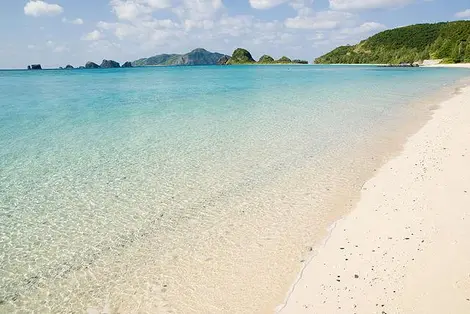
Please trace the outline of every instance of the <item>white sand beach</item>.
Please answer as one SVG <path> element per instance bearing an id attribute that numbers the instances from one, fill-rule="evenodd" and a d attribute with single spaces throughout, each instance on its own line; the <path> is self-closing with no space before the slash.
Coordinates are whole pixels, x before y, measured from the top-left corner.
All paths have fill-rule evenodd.
<path id="1" fill-rule="evenodd" d="M 470 68 L 470 63 L 461 63 L 457 64 L 438 64 L 426 65 L 423 67 L 441 67 L 458 68 Z"/>
<path id="2" fill-rule="evenodd" d="M 363 187 L 360 200 L 352 212 L 334 225 L 324 243 L 314 251 L 286 298 L 285 304 L 280 305 L 275 312 L 281 314 L 314 313 L 378 313 L 382 314 L 401 313 L 453 314 L 470 313 L 470 87 L 464 87 L 452 98 L 444 102 L 422 129 L 408 139 L 401 153 L 381 167 L 373 177 Z"/>

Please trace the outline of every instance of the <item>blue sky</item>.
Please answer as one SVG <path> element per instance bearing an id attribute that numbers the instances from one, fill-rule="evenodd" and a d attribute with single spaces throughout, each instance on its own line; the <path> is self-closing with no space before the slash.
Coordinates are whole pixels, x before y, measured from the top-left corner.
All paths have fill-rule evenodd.
<path id="1" fill-rule="evenodd" d="M 256 58 L 267 52 L 276 58 L 286 55 L 290 57 L 311 60 L 339 45 L 356 43 L 360 40 L 385 29 L 416 23 L 470 19 L 470 1 L 464 0 L 161 0 L 2 0 L 0 15 L 0 68 L 24 68 L 27 64 L 39 63 L 47 67 L 64 66 L 69 63 L 75 66 L 82 65 L 89 60 L 99 63 L 103 59 L 114 59 L 121 62 L 162 53 L 184 53 L 198 47 L 229 54 L 237 47 L 248 48 Z"/>

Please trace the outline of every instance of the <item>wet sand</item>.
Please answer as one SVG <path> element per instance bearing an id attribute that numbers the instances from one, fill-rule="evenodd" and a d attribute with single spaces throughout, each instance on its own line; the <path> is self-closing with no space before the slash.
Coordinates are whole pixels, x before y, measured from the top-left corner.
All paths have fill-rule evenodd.
<path id="1" fill-rule="evenodd" d="M 279 305 L 275 312 L 280 314 L 301 313 L 440 313 L 470 313 L 470 87 L 463 88 L 451 99 L 444 101 L 424 127 L 408 139 L 401 153 L 381 167 L 371 179 L 363 186 L 360 200 L 350 214 L 334 224 L 323 244 L 315 249 L 286 297 L 285 304 Z"/>

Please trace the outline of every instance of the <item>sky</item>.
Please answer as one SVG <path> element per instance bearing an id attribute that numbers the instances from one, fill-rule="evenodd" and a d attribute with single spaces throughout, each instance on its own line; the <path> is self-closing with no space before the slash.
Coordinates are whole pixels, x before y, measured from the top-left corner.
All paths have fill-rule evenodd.
<path id="1" fill-rule="evenodd" d="M 185 53 L 199 47 L 229 55 L 237 47 L 247 48 L 256 59 L 265 53 L 277 58 L 284 56 L 310 61 L 340 45 L 353 44 L 383 30 L 417 23 L 421 23 L 470 19 L 470 0 L 464 0 L 43 0 L 1 0 L 0 15 L 0 68 L 24 68 L 29 64 L 39 63 L 46 67 L 57 67 L 69 64 L 76 66 L 83 65 L 88 61 L 99 63 L 104 59 L 112 59 L 122 63 L 126 61 L 163 53 Z"/>

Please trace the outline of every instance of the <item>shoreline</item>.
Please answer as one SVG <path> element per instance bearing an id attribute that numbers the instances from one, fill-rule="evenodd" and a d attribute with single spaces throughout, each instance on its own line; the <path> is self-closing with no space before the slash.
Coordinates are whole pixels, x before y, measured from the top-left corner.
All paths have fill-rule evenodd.
<path id="1" fill-rule="evenodd" d="M 470 63 L 460 63 L 458 64 L 441 64 L 425 65 L 420 67 L 437 67 L 454 68 L 470 68 Z"/>
<path id="2" fill-rule="evenodd" d="M 53 266 L 45 265 L 53 273 L 63 265 L 78 267 L 85 261 L 94 277 L 81 276 L 75 281 L 70 281 L 70 277 L 80 274 L 80 269 L 54 278 L 46 276 L 48 296 L 40 295 L 43 290 L 35 281 L 31 286 L 18 279 L 16 286 L 24 294 L 17 303 L 4 303 L 5 311 L 14 312 L 13 305 L 24 304 L 31 309 L 43 309 L 45 299 L 56 308 L 77 310 L 85 304 L 92 313 L 102 312 L 104 307 L 119 312 L 132 312 L 137 303 L 147 312 L 204 313 L 210 308 L 214 313 L 232 313 L 236 308 L 238 313 L 269 313 L 284 300 L 286 289 L 290 286 L 315 246 L 325 237 L 328 226 L 350 212 L 359 199 L 362 186 L 380 166 L 399 153 L 406 138 L 422 127 L 431 117 L 433 108 L 429 103 L 437 103 L 436 98 L 448 98 L 455 89 L 455 80 L 444 82 L 444 77 L 439 77 L 432 83 L 435 88 L 386 104 L 395 107 L 386 117 L 382 112 L 380 124 L 371 124 L 348 139 L 347 145 L 336 144 L 324 147 L 320 153 L 302 148 L 289 160 L 290 154 L 275 156 L 271 154 L 252 156 L 256 160 L 268 161 L 267 167 L 256 162 L 250 171 L 261 178 L 233 182 L 233 175 L 226 175 L 228 186 L 233 187 L 233 183 L 242 182 L 224 193 L 205 194 L 196 189 L 181 189 L 184 194 L 174 201 L 164 196 L 157 200 L 174 205 L 165 207 L 163 220 L 157 211 L 152 219 L 136 220 L 138 228 L 129 233 L 117 223 L 114 234 L 130 234 L 129 238 L 103 238 L 104 242 L 97 247 L 101 255 L 87 254 L 76 257 L 77 263 L 68 259 L 53 259 Z M 311 121 L 317 115 L 301 106 L 302 111 L 281 115 L 292 123 L 278 124 L 270 133 L 271 143 L 283 138 L 279 132 L 286 132 L 284 126 L 291 131 L 282 147 L 305 148 L 307 143 L 316 143 L 313 138 L 335 137 L 324 132 L 302 133 L 303 129 L 289 129 L 290 125 L 304 125 L 306 130 L 318 124 Z M 70 242 L 88 248 L 91 241 L 80 235 L 66 242 L 59 239 L 55 242 L 67 248 Z M 211 162 L 211 169 L 216 173 L 225 168 L 227 163 Z M 368 109 L 369 105 L 348 107 L 358 113 Z M 345 107 L 332 102 L 329 111 L 334 112 Z M 183 206 L 198 209 L 203 205 L 212 209 L 182 211 Z M 275 117 L 261 115 L 269 125 L 276 121 Z M 154 152 L 156 146 L 146 144 L 145 152 Z M 376 97 L 360 103 L 368 104 L 383 96 L 375 93 Z M 154 185 L 144 185 L 146 191 L 154 190 Z M 386 89 L 378 89 L 385 95 L 394 91 Z M 296 109 L 294 105 L 282 111 L 287 113 Z M 237 138 L 250 141 L 249 136 L 242 137 L 237 132 Z M 71 223 L 75 226 L 82 219 L 74 219 Z M 416 89 L 422 82 L 414 78 Z M 135 178 L 136 182 L 147 178 L 143 176 Z M 266 113 L 272 113 L 273 106 L 269 106 Z M 127 221 L 126 216 L 113 216 Z M 298 99 L 310 103 L 308 97 Z M 351 119 L 351 115 L 345 115 L 344 121 Z M 141 282 L 150 284 L 142 289 Z M 426 80 L 427 73 L 418 76 Z M 114 274 L 120 274 L 120 280 L 115 279 Z M 246 162 L 241 162 L 242 169 L 246 168 Z M 239 150 L 238 145 L 227 147 Z M 146 159 L 136 158 L 139 164 Z M 422 100 L 423 94 L 431 101 Z M 154 169 L 144 162 L 145 168 Z M 61 301 L 65 298 L 69 299 L 66 304 Z M 331 123 L 325 123 L 329 131 Z M 145 209 L 137 213 L 147 214 Z M 36 276 L 38 272 L 31 272 L 31 276 Z M 273 151 L 279 152 L 277 144 Z M 116 247 L 116 251 L 105 248 Z M 206 182 L 213 182 L 210 176 Z M 192 199 L 198 202 L 185 202 Z"/>
<path id="3" fill-rule="evenodd" d="M 463 107 L 470 103 L 470 84 L 464 87 L 458 88 L 451 98 L 440 102 L 438 108 L 422 126 L 407 138 L 401 150 L 382 165 L 374 175 L 366 181 L 352 211 L 333 223 L 328 230 L 328 234 L 313 251 L 288 292 L 284 302 L 275 309 L 275 313 L 283 314 L 298 313 L 465 313 L 470 311 L 470 287 L 467 271 L 470 267 L 470 233 L 466 225 L 470 217 L 464 210 L 470 206 L 470 173 L 463 170 L 470 160 L 470 144 L 464 142 L 470 133 L 470 107 Z M 461 67 L 470 68 L 470 64 L 439 65 L 427 67 Z M 392 187 L 390 182 L 401 182 Z M 444 256 L 444 250 L 453 253 Z M 445 275 L 442 268 L 452 275 Z"/>

